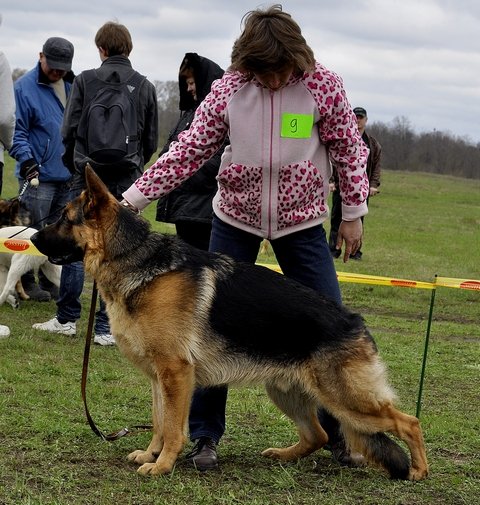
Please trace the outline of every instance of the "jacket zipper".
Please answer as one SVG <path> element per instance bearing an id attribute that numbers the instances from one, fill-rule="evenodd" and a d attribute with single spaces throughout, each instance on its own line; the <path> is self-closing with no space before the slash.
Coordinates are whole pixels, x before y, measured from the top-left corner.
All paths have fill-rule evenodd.
<path id="1" fill-rule="evenodd" d="M 271 239 L 272 227 L 271 223 L 272 219 L 272 190 L 273 168 L 273 114 L 274 106 L 273 108 L 274 96 L 273 91 L 270 91 L 270 134 L 269 157 L 269 183 L 268 206 L 267 212 L 268 218 L 268 239 Z"/>

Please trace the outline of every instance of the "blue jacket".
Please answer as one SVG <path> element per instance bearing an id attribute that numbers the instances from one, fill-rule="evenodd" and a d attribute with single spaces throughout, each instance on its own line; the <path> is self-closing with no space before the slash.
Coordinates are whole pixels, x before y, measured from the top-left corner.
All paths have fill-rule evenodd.
<path id="1" fill-rule="evenodd" d="M 16 122 L 13 143 L 9 153 L 17 161 L 15 175 L 19 179 L 20 164 L 32 158 L 39 164 L 39 180 L 45 182 L 55 182 L 66 181 L 71 178 L 70 171 L 63 165 L 62 156 L 64 149 L 61 134 L 61 128 L 64 112 L 64 108 L 54 91 L 49 85 L 42 81 L 40 73 L 40 63 L 16 81 L 14 86 L 16 105 Z M 67 98 L 70 91 L 71 83 L 65 81 L 65 87 Z"/>

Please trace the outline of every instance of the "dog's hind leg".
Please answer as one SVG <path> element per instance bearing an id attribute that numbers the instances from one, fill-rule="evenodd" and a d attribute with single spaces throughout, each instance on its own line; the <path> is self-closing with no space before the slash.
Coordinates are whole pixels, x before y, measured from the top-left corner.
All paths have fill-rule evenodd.
<path id="1" fill-rule="evenodd" d="M 146 450 L 137 450 L 130 453 L 127 457 L 128 461 L 141 465 L 155 462 L 163 447 L 163 418 L 161 414 L 162 403 L 160 386 L 157 380 L 153 378 L 152 383 L 152 411 L 153 431 L 153 435 L 150 443 Z"/>
<path id="2" fill-rule="evenodd" d="M 347 439 L 351 447 L 365 455 L 368 460 L 386 469 L 392 478 L 415 480 L 420 480 L 428 477 L 428 465 L 423 437 L 419 422 L 416 417 L 403 413 L 390 404 L 367 412 L 350 411 L 341 423 Z M 407 444 L 411 455 L 411 463 L 401 447 L 386 435 L 387 432 L 391 433 Z"/>
<path id="3" fill-rule="evenodd" d="M 21 279 L 16 283 L 16 288 L 15 286 L 16 291 L 21 299 L 25 301 L 30 299 L 30 296 L 25 292 Z"/>
<path id="4" fill-rule="evenodd" d="M 319 423 L 317 415 L 317 410 L 318 406 L 314 400 L 298 386 L 291 387 L 287 390 L 283 390 L 273 384 L 267 384 L 266 389 L 269 396 L 276 406 L 290 418 L 293 420 L 297 427 L 300 439 L 296 444 L 286 448 L 269 448 L 262 452 L 262 455 L 284 461 L 296 460 L 310 454 L 324 446 L 328 439 L 328 436 Z"/>
<path id="5" fill-rule="evenodd" d="M 181 359 L 175 360 L 165 363 L 169 359 L 163 356 L 156 360 L 158 380 L 160 384 L 162 402 L 158 427 L 163 436 L 163 446 L 157 459 L 154 463 L 145 463 L 137 471 L 143 475 L 155 475 L 169 473 L 172 469 L 185 444 L 186 438 L 187 422 L 194 385 L 194 368 Z M 158 435 L 156 439 L 154 434 L 151 445 L 159 447 L 162 435 Z"/>

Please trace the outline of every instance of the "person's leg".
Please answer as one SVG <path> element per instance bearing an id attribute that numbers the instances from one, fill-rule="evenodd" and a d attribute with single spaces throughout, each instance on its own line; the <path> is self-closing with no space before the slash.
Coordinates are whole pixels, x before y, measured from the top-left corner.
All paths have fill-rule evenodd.
<path id="1" fill-rule="evenodd" d="M 314 227 L 284 236 L 271 242 L 272 247 L 280 267 L 285 275 L 298 281 L 305 285 L 334 300 L 338 303 L 342 303 L 341 294 L 334 265 L 326 239 L 326 234 L 322 225 Z"/>
<path id="2" fill-rule="evenodd" d="M 31 219 L 31 228 L 40 229 L 45 226 L 47 217 L 51 212 L 51 207 L 52 203 L 55 199 L 56 188 L 54 183 L 43 183 L 36 187 L 28 185 L 22 197 L 22 202 L 30 213 Z M 21 278 L 24 289 L 31 299 L 37 301 L 50 301 L 51 297 L 51 293 L 41 285 L 37 285 L 33 271 L 30 271 L 25 274 Z M 25 181 L 19 178 L 19 188 L 22 189 Z M 45 286 L 49 287 L 49 281 L 45 279 Z M 41 279 L 40 273 L 39 278 Z"/>
<path id="3" fill-rule="evenodd" d="M 94 343 L 104 346 L 111 346 L 116 344 L 114 336 L 111 333 L 108 315 L 107 315 L 105 302 L 101 296 L 99 296 L 99 307 L 95 314 L 94 339 Z"/>
<path id="4" fill-rule="evenodd" d="M 212 438 L 217 444 L 225 431 L 225 413 L 227 394 L 227 386 L 207 388 L 197 388 L 192 399 L 189 421 L 190 440 L 196 440 L 202 437 Z M 237 260 L 254 263 L 258 254 L 261 238 L 252 235 L 227 224 L 215 217 L 212 224 L 210 244 L 210 251 L 226 254 Z"/>
<path id="5" fill-rule="evenodd" d="M 57 301 L 57 318 L 60 322 L 69 321 L 75 321 L 79 319 L 81 314 L 81 304 L 80 297 L 83 290 L 84 282 L 84 269 L 83 262 L 76 262 L 62 266 L 62 271 L 59 297 Z M 66 204 L 79 194 L 80 190 L 72 191 L 69 183 L 57 183 L 55 193 L 55 197 L 52 203 L 49 216 L 46 221 L 52 223 L 58 220 Z"/>
<path id="6" fill-rule="evenodd" d="M 57 301 L 57 318 L 61 324 L 68 322 L 75 322 L 80 318 L 81 312 L 81 304 L 80 297 L 83 290 L 84 280 L 84 273 L 83 262 L 74 262 L 74 263 L 63 265 L 62 270 L 59 297 Z"/>
<path id="7" fill-rule="evenodd" d="M 76 321 L 80 318 L 81 312 L 81 304 L 80 297 L 83 290 L 84 280 L 84 271 L 83 262 L 76 262 L 62 266 L 59 294 L 57 301 L 57 313 L 54 318 L 44 323 L 33 324 L 33 328 L 49 331 L 74 335 L 76 332 Z M 51 204 L 48 214 L 45 214 L 44 225 L 55 222 L 60 216 L 63 209 L 68 202 L 80 193 L 80 188 L 73 192 L 68 183 L 57 183 L 50 188 Z M 42 183 L 38 187 L 42 187 Z"/>
<path id="8" fill-rule="evenodd" d="M 189 427 L 190 439 L 197 442 L 194 448 L 187 456 L 199 470 L 207 470 L 217 466 L 216 446 L 225 431 L 225 415 L 228 390 L 226 386 L 205 388 L 197 388 L 194 393 L 189 416 Z M 255 262 L 260 247 L 261 239 L 229 225 L 214 217 L 212 225 L 212 230 L 209 249 L 213 252 L 218 252 L 226 254 L 239 261 Z"/>
<path id="9" fill-rule="evenodd" d="M 341 294 L 332 257 L 330 251 L 323 226 L 321 225 L 294 233 L 273 241 L 272 246 L 279 264 L 284 274 L 296 280 L 341 304 L 342 303 Z M 341 464 L 348 465 L 354 464 L 341 433 L 339 422 L 323 409 L 319 409 L 318 414 L 319 420 L 329 437 L 328 447 L 332 452 L 333 457 Z"/>

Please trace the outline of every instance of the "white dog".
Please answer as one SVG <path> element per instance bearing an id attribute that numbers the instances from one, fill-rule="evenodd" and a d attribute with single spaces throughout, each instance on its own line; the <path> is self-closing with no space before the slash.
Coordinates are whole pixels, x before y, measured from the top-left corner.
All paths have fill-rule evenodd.
<path id="1" fill-rule="evenodd" d="M 18 301 L 15 295 L 15 288 L 22 275 L 33 269 L 36 273 L 40 269 L 51 282 L 58 287 L 60 286 L 61 266 L 50 263 L 46 256 L 42 256 L 17 253 L 0 252 L 0 289 L 3 289 L 0 295 L 0 306 L 6 301 L 14 308 L 18 308 Z M 13 237 L 12 240 L 19 239 L 28 240 L 37 230 L 33 228 L 26 228 L 22 226 L 9 226 L 11 227 L 0 228 L 0 238 L 8 238 Z"/>

